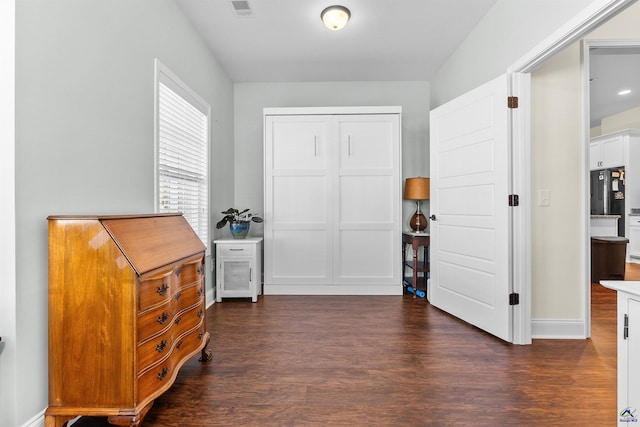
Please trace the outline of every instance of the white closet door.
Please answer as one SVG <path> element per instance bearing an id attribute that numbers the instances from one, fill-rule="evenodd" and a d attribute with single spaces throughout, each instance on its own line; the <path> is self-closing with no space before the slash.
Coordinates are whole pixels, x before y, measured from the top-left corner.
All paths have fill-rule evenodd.
<path id="1" fill-rule="evenodd" d="M 397 286 L 397 291 L 401 293 L 400 261 L 400 208 L 400 122 L 398 114 L 374 114 L 334 116 L 335 129 L 338 145 L 334 157 L 337 167 L 334 177 L 334 192 L 337 203 L 334 207 L 333 254 L 334 282 L 338 284 Z"/>
<path id="2" fill-rule="evenodd" d="M 282 285 L 326 284 L 332 281 L 331 258 L 331 238 L 330 225 L 332 204 L 329 197 L 331 182 L 331 146 L 327 142 L 330 119 L 326 116 L 267 116 L 265 123 L 265 220 L 270 226 L 265 228 L 265 286 Z M 275 294 L 278 289 L 272 288 Z"/>

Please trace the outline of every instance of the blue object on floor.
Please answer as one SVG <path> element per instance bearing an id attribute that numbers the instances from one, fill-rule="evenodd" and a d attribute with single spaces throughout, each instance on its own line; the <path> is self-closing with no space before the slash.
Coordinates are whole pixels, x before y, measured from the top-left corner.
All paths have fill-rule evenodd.
<path id="1" fill-rule="evenodd" d="M 425 292 L 421 290 L 416 290 L 415 294 L 420 297 L 423 298 L 425 297 Z M 413 293 L 414 290 L 413 290 L 412 286 L 407 286 L 407 288 L 408 292 Z"/>

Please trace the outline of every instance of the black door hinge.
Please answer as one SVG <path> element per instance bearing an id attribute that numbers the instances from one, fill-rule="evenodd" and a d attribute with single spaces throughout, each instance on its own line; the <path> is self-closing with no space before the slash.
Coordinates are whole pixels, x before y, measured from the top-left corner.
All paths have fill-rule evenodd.
<path id="1" fill-rule="evenodd" d="M 629 319 L 628 314 L 625 314 L 624 317 L 623 337 L 623 339 L 627 340 L 629 333 L 628 328 L 629 330 Z"/>
<path id="2" fill-rule="evenodd" d="M 519 206 L 519 196 L 516 194 L 510 194 L 508 198 L 509 206 Z"/>
<path id="3" fill-rule="evenodd" d="M 509 96 L 508 99 L 508 108 L 515 109 L 519 108 L 518 107 L 518 97 L 514 96 Z"/>
<path id="4" fill-rule="evenodd" d="M 513 293 L 509 294 L 509 305 L 513 306 L 514 305 L 519 305 L 519 294 L 517 293 Z"/>

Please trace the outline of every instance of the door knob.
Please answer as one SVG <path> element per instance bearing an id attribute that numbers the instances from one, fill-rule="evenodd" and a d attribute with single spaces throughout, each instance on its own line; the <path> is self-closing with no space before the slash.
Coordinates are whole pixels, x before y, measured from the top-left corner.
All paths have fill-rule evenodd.
<path id="1" fill-rule="evenodd" d="M 429 217 L 432 221 L 435 221 L 436 220 L 436 216 L 437 215 L 433 214 Z"/>

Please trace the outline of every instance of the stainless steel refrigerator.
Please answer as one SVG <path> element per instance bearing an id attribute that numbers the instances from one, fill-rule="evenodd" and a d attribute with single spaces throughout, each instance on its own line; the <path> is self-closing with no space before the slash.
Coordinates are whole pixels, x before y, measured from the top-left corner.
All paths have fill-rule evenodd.
<path id="1" fill-rule="evenodd" d="M 618 222 L 618 236 L 625 236 L 625 172 L 623 167 L 591 171 L 590 187 L 591 189 L 591 215 L 620 215 Z"/>

